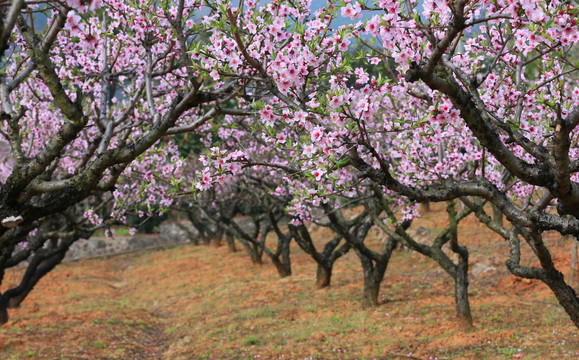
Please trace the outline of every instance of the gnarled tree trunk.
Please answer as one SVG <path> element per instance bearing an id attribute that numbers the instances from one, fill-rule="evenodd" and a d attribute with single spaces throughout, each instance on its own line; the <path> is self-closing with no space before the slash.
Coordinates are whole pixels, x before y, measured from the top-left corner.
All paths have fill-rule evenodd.
<path id="1" fill-rule="evenodd" d="M 458 220 L 454 201 L 447 202 L 447 212 L 449 217 L 450 241 L 450 247 L 452 251 L 458 255 L 458 263 L 452 266 L 453 272 L 450 273 L 455 282 L 455 304 L 457 312 L 457 316 L 460 326 L 465 330 L 470 330 L 473 326 L 473 322 L 468 295 L 468 264 L 469 254 L 468 249 L 464 246 L 460 246 L 458 242 Z"/>
<path id="2" fill-rule="evenodd" d="M 316 288 L 321 289 L 330 286 L 332 274 L 333 264 L 328 265 L 321 262 L 318 262 L 317 266 L 316 279 Z"/>
<path id="3" fill-rule="evenodd" d="M 379 302 L 379 294 L 381 283 L 384 277 L 387 267 L 387 263 L 381 261 L 377 261 L 372 264 L 372 260 L 367 259 L 366 263 L 363 267 L 364 277 L 364 283 L 362 303 L 362 307 L 366 308 L 378 306 Z"/>
<path id="4" fill-rule="evenodd" d="M 347 242 L 340 245 L 344 236 L 336 234 L 333 239 L 325 244 L 323 251 L 318 252 L 309 233 L 308 229 L 303 225 L 299 226 L 290 226 L 290 230 L 294 238 L 302 250 L 311 256 L 317 262 L 316 283 L 316 288 L 321 289 L 330 286 L 331 282 L 332 272 L 335 261 L 347 253 L 351 249 L 351 245 Z"/>
<path id="5" fill-rule="evenodd" d="M 14 308 L 19 307 L 22 302 L 33 289 L 40 280 L 44 276 L 54 269 L 57 265 L 61 263 L 65 256 L 73 241 L 67 240 L 61 240 L 59 245 L 56 240 L 53 243 L 54 248 L 43 249 L 34 254 L 30 261 L 20 283 L 17 287 L 8 290 L 4 293 L 4 297 L 9 301 L 9 308 Z"/>
<path id="6" fill-rule="evenodd" d="M 230 232 L 226 232 L 226 241 L 229 251 L 229 252 L 233 253 L 237 252 L 236 246 L 235 243 L 235 239 L 234 235 Z"/>
<path id="7" fill-rule="evenodd" d="M 454 277 L 455 287 L 455 303 L 458 321 L 462 328 L 468 330 L 472 328 L 473 322 L 468 295 L 468 251 L 465 251 L 464 255 L 459 252 L 459 257 L 458 264 L 456 268 L 456 273 Z"/>
<path id="8" fill-rule="evenodd" d="M 397 241 L 389 238 L 386 243 L 385 248 L 382 253 L 370 252 L 375 256 L 371 258 L 358 250 L 356 252 L 361 261 L 364 274 L 364 287 L 362 303 L 363 308 L 379 306 L 379 293 L 381 284 L 383 280 L 392 254 L 397 245 Z"/>
<path id="9" fill-rule="evenodd" d="M 573 241 L 572 254 L 570 270 L 569 282 L 569 286 L 573 287 L 574 282 L 575 280 L 577 268 L 577 255 L 579 243 L 578 239 L 576 237 L 572 237 Z"/>
<path id="10" fill-rule="evenodd" d="M 285 262 L 276 257 L 272 257 L 271 259 L 278 272 L 279 276 L 283 278 L 284 277 L 291 276 L 292 273 L 291 268 L 291 263 L 289 262 Z"/>
<path id="11" fill-rule="evenodd" d="M 9 318 L 8 316 L 8 312 L 9 302 L 1 293 L 0 296 L 0 325 L 3 325 L 7 323 Z"/>
<path id="12" fill-rule="evenodd" d="M 579 299 L 575 291 L 565 282 L 563 274 L 555 269 L 550 270 L 552 271 L 545 271 L 545 278 L 543 281 L 547 284 L 571 319 L 575 326 L 579 328 Z"/>
<path id="13" fill-rule="evenodd" d="M 504 216 L 502 212 L 497 206 L 493 204 L 492 207 L 493 215 L 493 219 L 499 226 L 503 226 L 503 218 Z"/>

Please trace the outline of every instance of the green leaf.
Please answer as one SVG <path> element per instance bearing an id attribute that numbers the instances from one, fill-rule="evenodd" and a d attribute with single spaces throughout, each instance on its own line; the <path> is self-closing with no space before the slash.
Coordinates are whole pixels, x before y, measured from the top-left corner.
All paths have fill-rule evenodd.
<path id="1" fill-rule="evenodd" d="M 542 27 L 546 30 L 550 28 L 554 23 L 555 18 L 554 16 Z"/>
<path id="2" fill-rule="evenodd" d="M 420 16 L 418 12 L 414 12 L 413 14 L 413 18 L 417 24 L 420 23 Z"/>

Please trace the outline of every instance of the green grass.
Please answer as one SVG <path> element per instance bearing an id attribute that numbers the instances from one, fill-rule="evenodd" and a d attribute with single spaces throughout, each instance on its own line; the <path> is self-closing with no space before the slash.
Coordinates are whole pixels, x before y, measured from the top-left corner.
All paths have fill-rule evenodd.
<path id="1" fill-rule="evenodd" d="M 510 359 L 521 347 L 524 359 L 577 358 L 568 352 L 579 343 L 573 342 L 573 330 L 565 314 L 554 299 L 539 297 L 532 293 L 519 296 L 511 303 L 489 301 L 497 291 L 487 292 L 486 284 L 473 287 L 478 296 L 471 303 L 476 329 L 471 333 L 461 333 L 452 323 L 455 315 L 452 286 L 446 275 L 428 261 L 406 252 L 396 252 L 381 291 L 390 301 L 372 309 L 361 309 L 359 300 L 362 292 L 362 274 L 356 254 L 349 254 L 337 263 L 331 288 L 315 290 L 315 262 L 301 259 L 295 263 L 294 276 L 280 281 L 271 265 L 252 266 L 243 253 L 228 254 L 224 248 L 217 249 L 188 246 L 109 259 L 115 284 L 123 279 L 127 288 L 110 296 L 83 298 L 79 292 L 70 291 L 63 301 L 75 300 L 76 304 L 64 310 L 73 317 L 55 323 L 57 327 L 39 325 L 39 321 L 29 322 L 41 312 L 13 317 L 18 322 L 9 328 L 0 328 L 0 336 L 18 340 L 28 333 L 64 334 L 74 327 L 77 336 L 84 336 L 81 342 L 65 347 L 61 358 L 79 359 L 81 355 L 75 349 L 84 348 L 95 358 L 133 358 L 135 346 L 145 343 L 158 333 L 165 343 L 161 347 L 165 357 L 174 360 L 205 358 L 245 359 L 261 353 L 261 359 L 288 359 L 314 356 L 319 359 L 396 358 L 392 353 L 407 354 L 411 351 L 417 358 L 480 359 Z M 1 359 L 47 359 L 40 347 L 15 350 L 9 343 L 3 350 Z M 149 269 L 156 263 L 164 274 L 156 281 L 140 276 L 142 269 Z M 63 344 L 54 344 L 50 359 L 58 359 Z M 84 281 L 87 277 L 82 270 L 66 278 Z M 566 347 L 554 346 L 555 339 L 569 339 Z M 187 270 L 174 271 L 172 267 L 180 260 Z M 84 311 L 88 321 L 77 321 Z M 99 286 L 93 277 L 90 285 Z M 533 346 L 528 342 L 531 335 L 534 339 Z M 127 342 L 115 341 L 123 338 L 132 340 Z M 553 328 L 560 332 L 551 336 Z M 100 313 L 95 320 L 94 309 Z"/>
<path id="2" fill-rule="evenodd" d="M 260 343 L 259 339 L 253 335 L 248 336 L 243 342 L 244 347 L 245 346 L 249 346 L 256 345 Z"/>
<path id="3" fill-rule="evenodd" d="M 130 236 L 130 229 L 126 227 L 113 227 L 115 236 Z M 105 235 L 104 231 L 98 231 L 92 236 L 99 237 L 105 237 Z"/>
<path id="4" fill-rule="evenodd" d="M 103 349 L 107 347 L 107 344 L 104 342 L 100 340 L 94 340 L 91 342 L 91 346 L 98 349 Z"/>

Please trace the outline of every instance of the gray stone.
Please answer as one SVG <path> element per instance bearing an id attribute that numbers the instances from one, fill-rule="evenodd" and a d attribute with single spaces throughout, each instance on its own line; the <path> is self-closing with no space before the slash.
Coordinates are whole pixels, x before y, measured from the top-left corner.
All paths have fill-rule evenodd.
<path id="1" fill-rule="evenodd" d="M 117 254 L 138 250 L 176 244 L 190 242 L 189 237 L 184 235 L 186 233 L 176 225 L 169 222 L 161 224 L 162 234 L 140 235 L 129 237 L 122 237 L 116 236 L 107 238 L 95 237 L 88 239 L 80 239 L 73 244 L 67 253 L 65 260 L 76 260 L 84 258 Z"/>
<path id="2" fill-rule="evenodd" d="M 472 267 L 471 274 L 476 277 L 483 274 L 496 270 L 496 268 L 488 263 L 480 262 L 475 264 Z"/>
<path id="3" fill-rule="evenodd" d="M 173 222 L 163 222 L 160 226 L 159 242 L 160 242 L 166 245 L 180 243 L 185 243 L 191 241 L 191 236 L 198 236 L 198 231 L 189 223 L 182 222 L 178 225 Z M 187 231 L 182 228 L 182 227 L 186 227 Z"/>

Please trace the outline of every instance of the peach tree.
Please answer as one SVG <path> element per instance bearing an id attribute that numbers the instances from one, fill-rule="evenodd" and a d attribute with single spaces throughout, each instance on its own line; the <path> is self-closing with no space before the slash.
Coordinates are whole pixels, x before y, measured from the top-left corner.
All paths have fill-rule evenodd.
<path id="1" fill-rule="evenodd" d="M 567 1 L 407 1 L 389 0 L 367 1 L 330 1 L 323 8 L 313 9 L 310 1 L 280 1 L 263 4 L 253 1 L 230 2 L 208 1 L 209 13 L 202 19 L 213 29 L 210 44 L 195 49 L 192 56 L 204 59 L 196 69 L 220 81 L 244 80 L 255 84 L 251 89 L 270 93 L 268 101 L 253 103 L 255 131 L 260 131 L 273 142 L 298 155 L 293 158 L 293 166 L 327 184 L 334 184 L 339 171 L 346 167 L 360 178 L 366 178 L 409 200 L 423 202 L 459 199 L 476 211 L 481 220 L 508 240 L 511 246 L 507 267 L 516 276 L 540 280 L 549 286 L 574 323 L 579 327 L 579 300 L 554 263 L 541 233 L 548 231 L 579 236 L 579 165 L 576 127 L 579 122 L 579 92 L 576 49 L 579 38 L 576 3 Z M 489 202 L 505 215 L 510 225 L 503 226 L 487 216 L 480 199 Z M 541 266 L 520 264 L 521 239 L 534 254 Z M 358 53 L 348 51 L 357 44 Z"/>
<path id="2" fill-rule="evenodd" d="M 139 202 L 145 208 L 167 207 L 173 200 L 167 190 L 172 178 L 178 176 L 182 163 L 168 136 L 196 130 L 214 116 L 228 111 L 227 102 L 243 90 L 244 84 L 236 80 L 226 83 L 213 81 L 193 69 L 190 48 L 203 38 L 202 25 L 196 21 L 203 5 L 199 1 L 185 0 L 173 2 L 141 1 L 30 1 L 18 0 L 0 4 L 0 48 L 2 59 L 0 94 L 0 135 L 3 155 L 0 167 L 0 284 L 4 278 L 5 270 L 29 259 L 31 277 L 27 275 L 13 289 L 4 284 L 0 300 L 0 324 L 7 321 L 6 308 L 13 298 L 18 303 L 42 276 L 59 262 L 70 243 L 82 236 L 87 237 L 97 228 L 124 221 L 125 212 Z"/>

